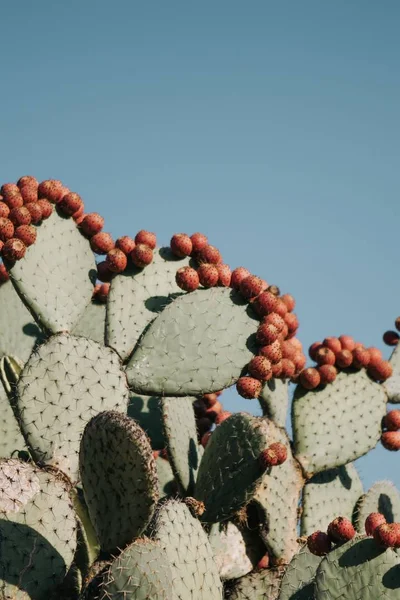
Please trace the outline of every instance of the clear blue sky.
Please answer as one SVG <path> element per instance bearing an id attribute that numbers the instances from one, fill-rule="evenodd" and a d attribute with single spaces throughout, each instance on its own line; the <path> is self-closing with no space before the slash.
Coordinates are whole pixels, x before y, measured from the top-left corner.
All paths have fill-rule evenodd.
<path id="1" fill-rule="evenodd" d="M 13 181 L 25 173 L 41 178 L 58 178 L 84 198 L 88 210 L 101 212 L 112 235 L 134 234 L 140 227 L 155 231 L 164 245 L 175 232 L 205 231 L 232 267 L 243 265 L 295 296 L 301 325 L 299 336 L 305 346 L 328 335 L 350 334 L 366 344 L 384 348 L 380 338 L 400 312 L 400 283 L 398 275 L 400 209 L 399 205 L 400 5 L 396 0 L 382 2 L 260 1 L 179 2 L 29 1 L 3 2 L 1 9 L 0 165 L 2 182 Z M 359 463 L 365 486 L 386 477 L 400 485 L 399 456 L 379 448 Z M 225 395 L 226 408 L 249 410 L 251 404 L 229 391 Z"/>

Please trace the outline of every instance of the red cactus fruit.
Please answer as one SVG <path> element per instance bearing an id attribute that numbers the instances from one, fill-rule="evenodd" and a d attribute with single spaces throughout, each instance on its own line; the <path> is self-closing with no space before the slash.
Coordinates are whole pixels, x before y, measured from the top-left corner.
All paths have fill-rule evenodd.
<path id="1" fill-rule="evenodd" d="M 8 219 L 3 217 L 1 218 L 0 219 L 0 240 L 4 242 L 8 241 L 7 240 L 12 238 L 14 234 L 14 226 L 12 222 Z"/>
<path id="2" fill-rule="evenodd" d="M 397 317 L 395 321 L 395 327 L 399 332 L 400 330 L 400 317 Z"/>
<path id="3" fill-rule="evenodd" d="M 300 383 L 305 389 L 310 390 L 314 389 L 320 385 L 320 374 L 317 369 L 312 367 L 305 369 L 300 373 L 299 378 Z"/>
<path id="4" fill-rule="evenodd" d="M 266 357 L 262 356 L 256 356 L 251 359 L 248 365 L 248 371 L 251 376 L 262 381 L 267 381 L 272 378 L 272 374 L 271 363 Z"/>
<path id="5" fill-rule="evenodd" d="M 353 338 L 353 337 L 346 335 L 340 335 L 339 338 L 338 338 L 341 344 L 343 350 L 348 350 L 351 352 L 354 350 L 355 346 L 355 342 Z"/>
<path id="6" fill-rule="evenodd" d="M 31 216 L 31 221 L 34 225 L 35 224 L 39 223 L 42 219 L 43 218 L 43 214 L 42 209 L 39 203 L 40 202 L 32 202 L 28 204 L 27 203 L 26 207 L 29 212 Z"/>
<path id="7" fill-rule="evenodd" d="M 321 347 L 322 349 L 322 343 L 320 342 L 314 342 L 309 348 L 309 352 L 308 350 L 309 356 L 310 358 L 315 361 L 316 359 L 316 353 Z"/>
<path id="8" fill-rule="evenodd" d="M 38 200 L 38 191 L 37 187 L 33 187 L 32 185 L 27 185 L 20 187 L 20 191 L 24 204 L 26 205 L 33 202 L 37 202 Z"/>
<path id="9" fill-rule="evenodd" d="M 365 523 L 365 531 L 367 536 L 373 536 L 374 532 L 376 528 L 383 524 L 386 524 L 386 519 L 384 515 L 380 513 L 372 513 L 366 518 Z"/>
<path id="10" fill-rule="evenodd" d="M 256 568 L 260 570 L 265 569 L 269 567 L 270 561 L 268 553 L 266 553 L 259 561 L 257 564 Z"/>
<path id="11" fill-rule="evenodd" d="M 337 337 L 326 337 L 323 342 L 323 346 L 327 347 L 328 348 L 333 351 L 335 355 L 341 351 L 342 349 L 342 345 L 340 341 Z"/>
<path id="12" fill-rule="evenodd" d="M 400 410 L 398 409 L 394 409 L 396 410 L 392 410 L 386 414 L 383 420 L 383 426 L 389 431 L 395 431 L 400 430 Z"/>
<path id="13" fill-rule="evenodd" d="M 283 318 L 276 313 L 272 312 L 264 317 L 262 323 L 271 324 L 275 326 L 278 330 L 280 334 L 283 331 L 285 326 L 285 322 Z"/>
<path id="14" fill-rule="evenodd" d="M 42 211 L 42 217 L 44 220 L 50 217 L 53 211 L 53 207 L 51 203 L 48 200 L 44 199 L 40 199 L 39 201 L 38 199 L 38 204 L 40 207 Z"/>
<path id="15" fill-rule="evenodd" d="M 218 264 L 216 266 L 219 274 L 218 283 L 219 286 L 229 287 L 231 283 L 231 270 L 229 266 L 225 264 Z"/>
<path id="16" fill-rule="evenodd" d="M 91 237 L 99 233 L 102 229 L 104 225 L 104 218 L 97 213 L 89 213 L 84 218 L 80 225 L 81 230 L 86 236 Z"/>
<path id="17" fill-rule="evenodd" d="M 370 356 L 370 360 L 368 366 L 369 367 L 373 367 L 380 363 L 383 359 L 383 357 L 382 353 L 378 348 L 374 347 L 370 347 L 366 350 L 368 350 Z"/>
<path id="18" fill-rule="evenodd" d="M 144 268 L 152 262 L 153 258 L 153 251 L 150 247 L 145 244 L 139 243 L 134 248 L 130 255 L 132 261 L 137 267 Z"/>
<path id="19" fill-rule="evenodd" d="M 296 333 L 299 326 L 299 322 L 296 314 L 294 313 L 289 313 L 288 311 L 284 317 L 285 322 L 288 326 L 289 334 L 294 334 Z"/>
<path id="20" fill-rule="evenodd" d="M 369 351 L 362 347 L 355 347 L 352 353 L 353 357 L 353 361 L 352 366 L 358 369 L 369 367 L 368 366 L 370 360 L 370 356 Z"/>
<path id="21" fill-rule="evenodd" d="M 187 292 L 191 292 L 197 289 L 200 283 L 199 276 L 196 270 L 190 267 L 186 266 L 179 269 L 176 274 L 176 282 L 178 286 L 182 289 Z"/>
<path id="22" fill-rule="evenodd" d="M 205 416 L 207 408 L 206 404 L 202 398 L 197 398 L 193 403 L 193 408 L 196 418 L 199 418 Z"/>
<path id="23" fill-rule="evenodd" d="M 103 282 L 107 283 L 111 281 L 115 274 L 109 270 L 108 265 L 105 260 L 97 264 L 97 278 L 102 282 Z"/>
<path id="24" fill-rule="evenodd" d="M 265 470 L 270 467 L 277 466 L 283 464 L 287 459 L 287 448 L 281 443 L 277 442 L 273 443 L 264 450 L 263 450 L 259 456 L 259 460 L 261 468 Z"/>
<path id="25" fill-rule="evenodd" d="M 262 284 L 262 279 L 254 275 L 250 275 L 243 279 L 240 284 L 240 292 L 244 297 L 245 299 L 249 300 L 258 296 L 262 290 L 263 285 Z"/>
<path id="26" fill-rule="evenodd" d="M 216 286 L 218 282 L 219 276 L 218 270 L 215 264 L 207 263 L 203 263 L 198 267 L 197 271 L 200 283 L 204 287 L 208 288 Z"/>
<path id="27" fill-rule="evenodd" d="M 215 419 L 223 410 L 222 404 L 218 401 L 208 408 L 206 404 L 205 416 L 212 420 L 213 421 L 215 421 Z"/>
<path id="28" fill-rule="evenodd" d="M 355 536 L 356 532 L 350 520 L 344 517 L 339 516 L 330 523 L 327 530 L 328 535 L 331 540 L 336 543 L 344 543 L 350 540 Z"/>
<path id="29" fill-rule="evenodd" d="M 38 180 L 35 177 L 31 176 L 22 176 L 17 182 L 17 186 L 20 188 L 29 185 L 36 188 L 37 189 L 39 184 Z"/>
<path id="30" fill-rule="evenodd" d="M 276 296 L 280 296 L 280 290 L 278 286 L 274 285 L 270 285 L 269 287 L 268 285 L 267 291 L 271 292 L 272 294 Z"/>
<path id="31" fill-rule="evenodd" d="M 4 283 L 9 280 L 9 275 L 5 266 L 3 263 L 0 263 L 0 283 Z"/>
<path id="32" fill-rule="evenodd" d="M 157 243 L 156 239 L 156 235 L 153 233 L 145 230 L 141 230 L 136 234 L 135 239 L 135 243 L 138 244 L 143 244 L 149 247 L 153 250 L 155 249 Z"/>
<path id="33" fill-rule="evenodd" d="M 217 415 L 214 422 L 215 422 L 216 425 L 219 425 L 224 421 L 229 418 L 232 414 L 231 412 L 227 411 L 223 411 Z"/>
<path id="34" fill-rule="evenodd" d="M 342 350 L 336 354 L 336 359 L 335 363 L 337 367 L 342 368 L 342 369 L 351 366 L 351 365 L 353 361 L 353 357 L 352 352 L 346 349 Z"/>
<path id="35" fill-rule="evenodd" d="M 399 528 L 397 524 L 393 523 L 389 524 L 388 523 L 384 523 L 375 528 L 373 535 L 375 542 L 376 540 L 377 545 L 384 548 L 388 548 L 392 547 L 394 548 L 398 547 L 399 543 Z"/>
<path id="36" fill-rule="evenodd" d="M 302 352 L 303 352 L 303 348 L 302 344 L 298 338 L 293 337 L 291 340 L 290 339 L 292 345 L 296 347 L 296 349 Z"/>
<path id="37" fill-rule="evenodd" d="M 200 264 L 203 263 L 222 264 L 222 257 L 218 249 L 211 245 L 206 245 L 198 252 L 196 252 L 196 259 Z"/>
<path id="38" fill-rule="evenodd" d="M 283 301 L 287 308 L 289 312 L 292 312 L 294 310 L 295 306 L 295 300 L 292 295 L 288 294 L 284 294 L 283 296 L 282 294 L 281 300 Z"/>
<path id="39" fill-rule="evenodd" d="M 297 373 L 299 374 L 305 367 L 307 361 L 306 357 L 302 351 L 296 351 L 296 352 L 293 358 L 291 359 L 295 366 L 296 372 Z"/>
<path id="40" fill-rule="evenodd" d="M 122 273 L 125 269 L 127 265 L 127 258 L 125 254 L 120 249 L 114 248 L 108 252 L 106 257 L 106 261 L 105 261 L 107 265 L 109 270 L 115 273 Z"/>
<path id="41" fill-rule="evenodd" d="M 258 328 L 256 336 L 259 344 L 263 346 L 271 344 L 278 339 L 279 335 L 279 331 L 274 325 L 270 324 L 261 324 Z"/>
<path id="42" fill-rule="evenodd" d="M 102 283 L 104 284 L 99 285 L 101 284 L 96 285 L 92 297 L 99 302 L 104 303 L 106 302 L 109 294 L 110 288 L 110 283 Z"/>
<path id="43" fill-rule="evenodd" d="M 71 192 L 63 196 L 58 205 L 61 211 L 66 215 L 71 216 L 78 212 L 79 210 L 83 210 L 83 202 L 80 196 L 76 193 Z"/>
<path id="44" fill-rule="evenodd" d="M 57 180 L 46 180 L 38 184 L 38 195 L 39 199 L 46 199 L 54 203 L 58 203 L 62 198 L 65 194 L 65 189 L 61 181 Z"/>
<path id="45" fill-rule="evenodd" d="M 288 310 L 286 304 L 279 298 L 277 298 L 277 302 L 275 306 L 274 312 L 281 316 L 281 317 L 285 319 L 285 323 L 286 321 L 286 315 L 290 314 L 294 314 L 292 313 L 288 313 Z"/>
<path id="46" fill-rule="evenodd" d="M 203 434 L 201 438 L 201 442 L 200 442 L 204 449 L 206 447 L 209 441 L 212 434 L 212 432 L 211 431 L 207 431 L 207 432 Z"/>
<path id="47" fill-rule="evenodd" d="M 315 359 L 318 365 L 323 365 L 325 364 L 330 365 L 334 365 L 336 360 L 335 355 L 330 349 L 323 346 L 322 347 L 318 349 L 315 353 Z"/>
<path id="48" fill-rule="evenodd" d="M 204 247 L 208 245 L 208 239 L 204 234 L 197 232 L 193 234 L 190 237 L 192 244 L 192 253 L 196 253 L 203 249 Z"/>
<path id="49" fill-rule="evenodd" d="M 80 207 L 77 211 L 73 213 L 72 217 L 75 222 L 83 220 L 84 219 L 80 217 L 84 217 L 84 204 L 82 200 L 82 203 Z"/>
<path id="50" fill-rule="evenodd" d="M 397 345 L 398 341 L 399 341 L 400 337 L 398 333 L 394 331 L 386 331 L 383 335 L 383 339 L 384 343 L 390 346 L 394 346 Z"/>
<path id="51" fill-rule="evenodd" d="M 240 288 L 241 283 L 245 278 L 250 276 L 251 274 L 246 268 L 242 267 L 238 267 L 232 271 L 231 278 L 231 282 L 230 284 L 233 289 L 235 289 L 239 290 Z"/>
<path id="52" fill-rule="evenodd" d="M 15 238 L 11 238 L 6 241 L 2 249 L 2 255 L 6 260 L 13 261 L 17 261 L 23 258 L 26 251 L 26 247 L 24 243 L 19 239 Z"/>
<path id="53" fill-rule="evenodd" d="M 259 354 L 266 357 L 272 365 L 278 363 L 282 360 L 282 353 L 280 341 L 276 339 L 273 343 L 263 346 L 259 350 Z"/>
<path id="54" fill-rule="evenodd" d="M 8 218 L 9 214 L 10 214 L 10 210 L 9 208 L 4 202 L 0 201 L 0 218 Z"/>
<path id="55" fill-rule="evenodd" d="M 93 251 L 97 254 L 103 255 L 106 254 L 115 247 L 114 241 L 109 233 L 103 232 L 99 232 L 90 238 L 90 245 Z"/>
<path id="56" fill-rule="evenodd" d="M 258 295 L 254 303 L 254 307 L 257 313 L 262 317 L 274 312 L 274 309 L 278 301 L 277 297 L 270 292 L 264 291 Z"/>
<path id="57" fill-rule="evenodd" d="M 128 236 L 122 236 L 116 240 L 115 247 L 124 252 L 128 257 L 130 254 L 134 249 L 136 245 L 135 241 L 130 237 Z"/>
<path id="58" fill-rule="evenodd" d="M 287 359 L 292 360 L 297 352 L 298 352 L 296 348 L 291 342 L 291 340 L 285 340 L 287 341 L 282 341 L 281 344 L 282 357 Z"/>
<path id="59" fill-rule="evenodd" d="M 26 206 L 21 206 L 23 207 L 19 207 L 11 209 L 9 216 L 9 220 L 11 220 L 14 226 L 23 225 L 30 225 L 32 218 L 30 212 Z"/>
<path id="60" fill-rule="evenodd" d="M 210 394 L 204 394 L 202 397 L 202 399 L 206 407 L 209 408 L 216 404 L 218 398 L 217 394 L 213 393 L 208 393 Z"/>
<path id="61" fill-rule="evenodd" d="M 178 257 L 183 258 L 187 256 L 190 256 L 193 250 L 193 246 L 191 238 L 187 234 L 181 233 L 180 234 L 176 234 L 171 238 L 170 245 L 172 253 Z"/>
<path id="62" fill-rule="evenodd" d="M 28 247 L 35 243 L 37 236 L 37 231 L 35 227 L 31 225 L 19 225 L 15 230 L 14 237 L 22 241 L 26 247 Z"/>
<path id="63" fill-rule="evenodd" d="M 274 378 L 280 378 L 282 373 L 283 366 L 282 365 L 282 360 L 277 363 L 275 363 L 271 364 L 272 373 Z"/>
<path id="64" fill-rule="evenodd" d="M 310 552 L 315 555 L 320 556 L 324 556 L 329 553 L 332 547 L 332 543 L 329 537 L 326 533 L 320 531 L 316 531 L 307 538 L 307 545 Z"/>
<path id="65" fill-rule="evenodd" d="M 238 394 L 244 398 L 249 399 L 257 398 L 261 392 L 262 388 L 262 382 L 257 379 L 250 377 L 242 377 L 237 380 L 236 387 Z"/>
<path id="66" fill-rule="evenodd" d="M 10 209 L 23 206 L 23 199 L 19 189 L 16 184 L 9 184 L 4 184 L 1 188 L 0 193 L 2 197 L 2 200 Z"/>
<path id="67" fill-rule="evenodd" d="M 389 361 L 382 360 L 379 362 L 377 361 L 373 366 L 369 365 L 367 369 L 368 374 L 374 381 L 381 382 L 385 381 L 393 375 L 393 369 Z"/>
<path id="68" fill-rule="evenodd" d="M 400 450 L 400 431 L 388 431 L 381 434 L 381 442 L 385 449 L 392 451 L 396 451 Z"/>
<path id="69" fill-rule="evenodd" d="M 296 369 L 295 365 L 293 361 L 286 358 L 283 358 L 281 362 L 282 368 L 281 375 L 279 375 L 283 378 L 291 378 L 295 375 Z"/>
<path id="70" fill-rule="evenodd" d="M 337 370 L 333 365 L 326 364 L 319 366 L 317 369 L 320 375 L 320 383 L 324 385 L 331 383 L 336 380 L 337 374 Z"/>

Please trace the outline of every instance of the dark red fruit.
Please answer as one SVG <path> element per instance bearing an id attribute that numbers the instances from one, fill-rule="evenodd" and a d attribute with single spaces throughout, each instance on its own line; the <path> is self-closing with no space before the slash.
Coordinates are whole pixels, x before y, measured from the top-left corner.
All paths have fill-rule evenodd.
<path id="1" fill-rule="evenodd" d="M 262 290 L 263 286 L 262 279 L 254 275 L 250 275 L 242 280 L 240 286 L 240 293 L 248 300 L 257 296 Z"/>
<path id="2" fill-rule="evenodd" d="M 106 261 L 105 261 L 107 265 L 109 270 L 115 273 L 122 273 L 125 269 L 127 265 L 127 258 L 125 254 L 120 249 L 114 248 L 107 253 Z"/>
<path id="3" fill-rule="evenodd" d="M 218 283 L 219 286 L 229 287 L 231 284 L 231 270 L 229 266 L 225 264 L 217 264 L 216 266 L 219 274 Z"/>
<path id="4" fill-rule="evenodd" d="M 342 350 L 336 354 L 336 361 L 335 363 L 337 367 L 341 368 L 345 368 L 350 367 L 353 361 L 353 356 L 351 351 L 346 349 L 345 349 L 343 350 Z"/>
<path id="5" fill-rule="evenodd" d="M 383 524 L 386 524 L 386 519 L 384 515 L 380 513 L 372 513 L 366 518 L 365 523 L 365 529 L 366 535 L 371 536 L 373 536 L 374 532 L 376 528 Z"/>
<path id="6" fill-rule="evenodd" d="M 392 547 L 395 548 L 399 546 L 399 529 L 398 525 L 394 523 L 389 524 L 385 523 L 375 528 L 373 535 L 374 539 L 379 546 L 384 548 L 388 548 Z"/>
<path id="7" fill-rule="evenodd" d="M 37 236 L 37 231 L 35 227 L 31 225 L 21 225 L 16 228 L 14 235 L 16 239 L 17 238 L 23 242 L 26 247 L 28 247 L 35 243 Z"/>
<path id="8" fill-rule="evenodd" d="M 272 365 L 278 363 L 282 360 L 282 354 L 281 345 L 278 339 L 276 341 L 270 344 L 263 346 L 259 349 L 259 354 L 266 357 Z"/>
<path id="9" fill-rule="evenodd" d="M 203 263 L 198 267 L 197 271 L 200 283 L 204 287 L 208 288 L 216 286 L 218 282 L 219 276 L 218 270 L 215 264 L 208 263 Z"/>
<path id="10" fill-rule="evenodd" d="M 81 210 L 83 211 L 83 202 L 80 196 L 76 193 L 71 192 L 63 196 L 58 205 L 61 211 L 66 215 L 71 216 Z"/>
<path id="11" fill-rule="evenodd" d="M 26 206 L 14 208 L 10 211 L 9 217 L 9 221 L 10 219 L 15 226 L 22 225 L 30 225 L 32 218 L 30 212 Z"/>
<path id="12" fill-rule="evenodd" d="M 193 248 L 192 239 L 186 234 L 182 233 L 180 234 L 176 234 L 171 238 L 170 245 L 172 253 L 176 256 L 182 258 L 186 257 L 191 255 Z"/>
<path id="13" fill-rule="evenodd" d="M 290 379 L 295 375 L 296 369 L 295 365 L 293 361 L 286 358 L 283 358 L 281 362 L 281 368 L 282 366 L 281 374 L 281 378 L 286 378 Z"/>
<path id="14" fill-rule="evenodd" d="M 338 338 L 341 344 L 343 350 L 348 350 L 351 352 L 353 351 L 355 347 L 355 343 L 354 339 L 350 336 L 346 335 L 342 335 Z"/>
<path id="15" fill-rule="evenodd" d="M 42 211 L 42 217 L 44 220 L 50 217 L 53 211 L 53 207 L 51 203 L 48 200 L 44 199 L 40 199 L 39 201 L 38 199 L 38 204 L 40 207 Z"/>
<path id="16" fill-rule="evenodd" d="M 153 258 L 153 249 L 146 245 L 147 244 L 138 243 L 133 250 L 130 255 L 132 261 L 137 267 L 144 268 L 152 262 Z"/>
<path id="17" fill-rule="evenodd" d="M 191 292 L 197 289 L 200 285 L 199 276 L 196 270 L 190 267 L 186 266 L 179 269 L 176 274 L 176 282 L 178 286 L 182 289 L 187 292 Z"/>
<path id="18" fill-rule="evenodd" d="M 0 201 L 0 218 L 8 218 L 9 214 L 10 214 L 10 210 L 9 208 L 4 202 Z"/>
<path id="19" fill-rule="evenodd" d="M 115 247 L 114 242 L 110 234 L 105 232 L 99 232 L 90 238 L 90 244 L 93 251 L 94 252 L 100 255 L 106 254 Z"/>
<path id="20" fill-rule="evenodd" d="M 128 236 L 124 236 L 122 237 L 121 237 L 116 240 L 115 247 L 121 250 L 122 250 L 128 257 L 130 254 L 134 249 L 136 245 L 135 241 L 130 237 Z"/>
<path id="21" fill-rule="evenodd" d="M 17 261 L 23 258 L 26 251 L 26 247 L 24 243 L 19 239 L 15 238 L 11 238 L 5 242 L 2 251 L 2 257 L 10 261 Z"/>
<path id="22" fill-rule="evenodd" d="M 329 537 L 326 533 L 320 531 L 316 531 L 307 538 L 307 544 L 308 548 L 312 554 L 319 556 L 323 556 L 329 553 L 332 547 L 331 541 Z"/>
<path id="23" fill-rule="evenodd" d="M 303 370 L 299 376 L 299 382 L 305 389 L 310 390 L 315 389 L 320 383 L 320 375 L 317 369 L 311 367 Z"/>
<path id="24" fill-rule="evenodd" d="M 80 224 L 80 228 L 88 237 L 92 237 L 101 231 L 104 225 L 104 218 L 97 213 L 88 213 Z"/>
<path id="25" fill-rule="evenodd" d="M 325 364 L 320 366 L 317 369 L 319 373 L 320 377 L 320 383 L 324 385 L 331 383 L 336 380 L 337 374 L 337 370 L 333 365 Z"/>
<path id="26" fill-rule="evenodd" d="M 381 438 L 381 443 L 387 450 L 392 451 L 396 451 L 400 450 L 400 431 L 390 431 L 382 433 Z"/>
<path id="27" fill-rule="evenodd" d="M 314 342 L 309 348 L 309 355 L 312 360 L 316 361 L 316 354 L 319 349 L 322 348 L 322 343 L 320 342 Z"/>
<path id="28" fill-rule="evenodd" d="M 239 290 L 240 288 L 241 283 L 246 277 L 250 276 L 250 273 L 246 268 L 242 267 L 238 267 L 232 271 L 231 278 L 231 284 L 230 284 L 233 289 Z"/>
<path id="29" fill-rule="evenodd" d="M 390 346 L 394 346 L 397 345 L 398 341 L 399 341 L 400 337 L 398 333 L 394 331 L 386 331 L 383 335 L 383 339 L 384 343 Z"/>
<path id="30" fill-rule="evenodd" d="M 282 444 L 278 442 L 272 444 L 260 454 L 259 459 L 261 467 L 264 470 L 268 468 L 273 466 L 277 466 L 283 464 L 287 459 L 287 448 Z"/>
<path id="31" fill-rule="evenodd" d="M 204 234 L 197 232 L 190 236 L 190 237 L 192 244 L 192 253 L 196 253 L 203 249 L 204 247 L 208 245 L 208 239 Z"/>
<path id="32" fill-rule="evenodd" d="M 325 364 L 330 365 L 334 365 L 335 363 L 335 354 L 330 349 L 323 346 L 322 347 L 318 349 L 315 353 L 315 359 L 318 365 L 323 365 Z"/>
<path id="33" fill-rule="evenodd" d="M 9 280 L 9 275 L 4 264 L 2 263 L 0 263 L 0 283 L 4 283 Z"/>
<path id="34" fill-rule="evenodd" d="M 39 199 L 46 199 L 54 203 L 58 203 L 62 198 L 65 194 L 65 189 L 60 180 L 45 180 L 39 184 L 38 189 L 38 195 Z"/>
<path id="35" fill-rule="evenodd" d="M 262 346 L 268 345 L 273 343 L 279 336 L 279 332 L 277 328 L 273 325 L 269 324 L 261 324 L 258 328 L 256 336 L 258 343 Z"/>
<path id="36" fill-rule="evenodd" d="M 31 222 L 34 224 L 40 223 L 43 217 L 43 214 L 42 209 L 39 203 L 40 202 L 31 202 L 25 206 L 28 210 L 31 216 Z"/>
<path id="37" fill-rule="evenodd" d="M 109 270 L 108 266 L 105 260 L 97 264 L 97 277 L 101 282 L 105 282 L 107 283 L 111 281 L 115 274 Z"/>
<path id="38" fill-rule="evenodd" d="M 258 295 L 254 303 L 254 307 L 257 313 L 261 316 L 265 316 L 270 313 L 274 312 L 274 309 L 277 304 L 277 297 L 270 292 L 264 291 Z"/>
<path id="39" fill-rule="evenodd" d="M 147 246 L 153 250 L 155 249 L 157 241 L 156 240 L 156 235 L 153 233 L 145 230 L 141 230 L 136 234 L 135 239 L 135 243 L 138 244 L 143 244 Z"/>
<path id="40" fill-rule="evenodd" d="M 7 240 L 12 238 L 14 234 L 14 226 L 12 222 L 8 219 L 3 217 L 1 218 L 0 219 L 0 240 L 4 242 L 8 241 Z"/>
<path id="41" fill-rule="evenodd" d="M 350 540 L 355 536 L 356 532 L 350 520 L 344 517 L 338 517 L 329 524 L 327 532 L 331 540 L 336 543 L 344 543 Z"/>
<path id="42" fill-rule="evenodd" d="M 261 392 L 262 388 L 262 383 L 257 379 L 250 377 L 242 377 L 237 380 L 236 387 L 238 394 L 244 398 L 249 399 L 257 398 Z"/>
<path id="43" fill-rule="evenodd" d="M 369 367 L 368 366 L 370 360 L 370 356 L 369 351 L 364 348 L 359 346 L 354 348 L 352 352 L 353 357 L 353 361 L 352 366 L 358 369 Z"/>
<path id="44" fill-rule="evenodd" d="M 262 381 L 267 381 L 272 378 L 272 370 L 270 361 L 266 357 L 262 356 L 255 356 L 248 365 L 248 371 L 251 376 Z"/>
<path id="45" fill-rule="evenodd" d="M 398 408 L 387 413 L 383 420 L 383 426 L 389 431 L 395 431 L 400 430 L 400 411 Z"/>
<path id="46" fill-rule="evenodd" d="M 201 264 L 201 263 L 222 264 L 222 257 L 218 249 L 211 245 L 205 245 L 198 253 L 197 251 L 195 257 L 197 261 Z"/>
<path id="47" fill-rule="evenodd" d="M 368 375 L 375 381 L 380 382 L 384 382 L 393 375 L 393 369 L 389 361 L 380 360 L 382 361 L 375 361 L 375 365 L 369 365 L 367 369 Z"/>

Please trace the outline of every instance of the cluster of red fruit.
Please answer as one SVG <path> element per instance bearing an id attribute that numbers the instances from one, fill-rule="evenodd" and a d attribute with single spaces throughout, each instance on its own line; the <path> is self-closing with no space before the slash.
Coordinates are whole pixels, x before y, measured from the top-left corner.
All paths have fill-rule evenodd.
<path id="1" fill-rule="evenodd" d="M 194 401 L 193 405 L 196 421 L 197 430 L 200 443 L 205 447 L 207 444 L 211 436 L 211 429 L 213 424 L 218 425 L 233 414 L 228 411 L 224 411 L 223 406 L 219 399 L 223 391 L 219 391 L 214 393 L 205 394 Z"/>
<path id="2" fill-rule="evenodd" d="M 307 544 L 310 552 L 318 556 L 323 556 L 330 552 L 332 548 L 332 544 L 342 544 L 354 538 L 356 532 L 350 520 L 343 517 L 338 517 L 328 525 L 327 533 L 321 531 L 317 531 L 307 537 Z M 367 536 L 373 536 L 379 547 L 386 548 L 400 548 L 400 523 L 387 523 L 383 514 L 379 513 L 372 513 L 366 518 L 365 525 L 365 531 Z"/>
<path id="3" fill-rule="evenodd" d="M 392 410 L 385 415 L 382 424 L 383 429 L 385 429 L 381 436 L 381 442 L 383 446 L 387 449 L 391 451 L 396 451 L 400 450 L 400 410 Z"/>
<path id="4" fill-rule="evenodd" d="M 384 343 L 390 346 L 396 346 L 400 338 L 398 331 L 400 331 L 400 317 L 398 317 L 395 321 L 395 327 L 397 331 L 390 330 L 385 332 L 383 335 L 383 339 Z"/>
<path id="5" fill-rule="evenodd" d="M 299 382 L 305 389 L 310 390 L 316 388 L 321 384 L 325 385 L 334 381 L 339 370 L 351 367 L 357 369 L 366 368 L 369 376 L 376 381 L 382 382 L 389 378 L 392 374 L 392 368 L 389 362 L 384 360 L 381 351 L 374 347 L 367 348 L 362 344 L 353 340 L 352 336 L 342 335 L 338 338 L 334 337 L 326 337 L 323 342 L 316 342 L 311 345 L 309 349 L 309 357 L 316 362 L 318 366 L 304 369 L 299 376 Z"/>

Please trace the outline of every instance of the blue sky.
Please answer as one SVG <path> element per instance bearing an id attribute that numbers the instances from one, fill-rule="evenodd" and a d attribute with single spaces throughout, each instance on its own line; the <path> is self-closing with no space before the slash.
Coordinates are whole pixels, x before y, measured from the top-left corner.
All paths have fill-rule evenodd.
<path id="1" fill-rule="evenodd" d="M 256 1 L 150 2 L 27 2 L 5 2 L 1 10 L 0 162 L 2 181 L 13 181 L 25 173 L 42 178 L 58 178 L 83 197 L 88 211 L 99 211 L 106 219 L 106 229 L 116 236 L 133 234 L 142 227 L 156 232 L 162 245 L 176 232 L 204 231 L 232 267 L 243 265 L 295 296 L 301 325 L 299 336 L 305 346 L 328 335 L 349 334 L 368 345 L 376 345 L 389 352 L 381 343 L 382 334 L 400 313 L 398 268 L 400 93 L 398 26 L 400 5 L 394 0 L 377 3 L 356 0 L 285 2 Z M 399 456 L 379 448 L 358 463 L 366 487 L 376 480 L 393 479 L 400 487 Z M 227 408 L 249 410 L 252 406 L 229 390 L 223 398 Z"/>

